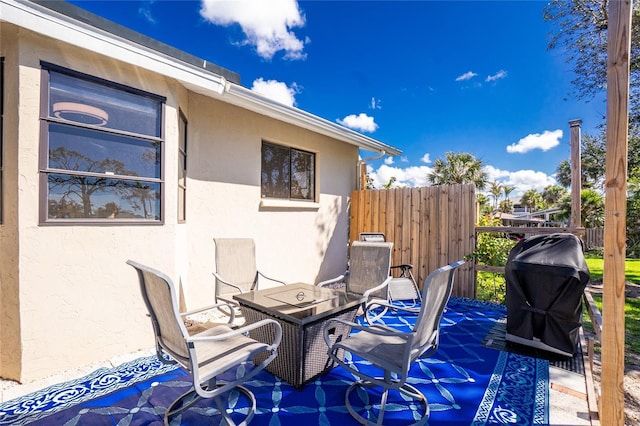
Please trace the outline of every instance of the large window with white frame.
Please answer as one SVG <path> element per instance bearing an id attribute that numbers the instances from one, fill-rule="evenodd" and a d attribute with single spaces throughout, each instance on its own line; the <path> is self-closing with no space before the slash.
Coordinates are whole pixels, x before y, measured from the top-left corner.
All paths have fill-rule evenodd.
<path id="1" fill-rule="evenodd" d="M 126 223 L 134 222 L 159 223 L 163 220 L 162 204 L 163 182 L 163 110 L 165 98 L 146 92 L 42 62 L 43 110 L 41 114 L 41 150 L 40 161 L 41 183 L 41 223 L 105 222 Z"/>
<path id="2" fill-rule="evenodd" d="M 305 201 L 315 201 L 315 153 L 301 150 L 269 142 L 262 141 L 261 189 L 262 198 L 272 198 Z"/>

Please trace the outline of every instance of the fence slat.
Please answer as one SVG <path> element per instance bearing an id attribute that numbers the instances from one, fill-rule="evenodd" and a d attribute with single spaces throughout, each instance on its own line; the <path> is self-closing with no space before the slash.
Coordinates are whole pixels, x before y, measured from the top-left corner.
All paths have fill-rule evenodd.
<path id="1" fill-rule="evenodd" d="M 351 224 L 350 237 L 352 241 L 359 238 L 360 232 L 383 232 L 387 240 L 394 242 L 393 264 L 410 263 L 414 266 L 414 275 L 420 288 L 430 272 L 443 265 L 464 258 L 474 250 L 475 238 L 475 190 L 473 185 L 455 185 L 450 186 L 354 191 L 351 198 Z M 465 265 L 458 273 L 453 295 L 468 297 L 475 296 L 475 287 L 473 265 Z"/>

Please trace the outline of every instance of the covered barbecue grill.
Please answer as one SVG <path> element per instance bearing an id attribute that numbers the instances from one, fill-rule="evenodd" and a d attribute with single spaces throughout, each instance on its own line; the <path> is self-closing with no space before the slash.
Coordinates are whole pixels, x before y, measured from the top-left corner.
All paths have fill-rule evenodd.
<path id="1" fill-rule="evenodd" d="M 558 233 L 546 235 L 538 235 L 521 240 L 510 252 L 505 269 L 506 281 L 507 327 L 506 340 L 534 347 L 566 356 L 572 356 L 576 350 L 582 313 L 582 295 L 590 276 L 584 257 L 584 248 L 581 240 L 572 234 Z"/>

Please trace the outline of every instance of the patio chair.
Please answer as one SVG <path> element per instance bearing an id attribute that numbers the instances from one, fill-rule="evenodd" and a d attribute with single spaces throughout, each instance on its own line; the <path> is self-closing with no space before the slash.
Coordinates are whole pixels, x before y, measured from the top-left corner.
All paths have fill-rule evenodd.
<path id="1" fill-rule="evenodd" d="M 283 285 L 287 285 L 282 281 L 270 278 L 257 269 L 256 263 L 254 239 L 249 238 L 214 238 L 215 250 L 215 264 L 216 270 L 213 274 L 215 278 L 215 302 L 224 301 L 237 308 L 237 304 L 232 298 L 234 294 L 239 294 L 259 289 L 262 279 Z M 222 309 L 226 314 L 226 309 Z"/>
<path id="2" fill-rule="evenodd" d="M 339 283 L 344 283 L 344 290 L 348 293 L 357 294 L 363 297 L 362 313 L 367 312 L 366 320 L 372 322 L 377 320 L 385 314 L 386 308 L 379 312 L 365 309 L 368 302 L 378 299 L 388 300 L 388 285 L 391 279 L 390 272 L 391 254 L 393 243 L 385 242 L 369 242 L 355 241 L 351 243 L 348 271 L 338 277 L 318 283 L 317 286 L 324 287 Z"/>
<path id="3" fill-rule="evenodd" d="M 400 273 L 398 277 L 393 277 L 389 284 L 389 299 L 393 301 L 401 301 L 405 303 L 411 302 L 409 306 L 416 307 L 421 300 L 421 294 L 418 288 L 414 277 L 412 273 L 413 266 L 410 264 L 403 264 L 399 265 L 392 265 L 390 270 L 399 269 Z M 360 233 L 360 240 L 371 242 L 386 242 L 385 233 Z"/>
<path id="4" fill-rule="evenodd" d="M 128 259 L 127 264 L 135 268 L 138 274 L 141 293 L 153 325 L 157 356 L 163 362 L 174 362 L 164 357 L 166 354 L 192 374 L 193 388 L 177 399 L 166 409 L 163 424 L 168 425 L 173 417 L 184 411 L 203 398 L 212 398 L 220 415 L 228 425 L 236 425 L 235 421 L 227 411 L 225 399 L 234 399 L 243 394 L 249 404 L 240 424 L 244 425 L 250 422 L 256 411 L 256 399 L 252 392 L 242 385 L 264 369 L 276 356 L 282 335 L 281 326 L 274 320 L 266 319 L 247 326 L 234 329 L 226 325 L 216 326 L 191 336 L 187 331 L 178 308 L 178 300 L 175 286 L 169 277 L 158 271 Z M 268 332 L 273 338 L 271 344 L 261 343 L 247 336 L 248 331 L 263 327 L 269 328 Z M 229 381 L 219 380 L 219 376 L 232 371 L 224 376 L 236 378 Z M 242 365 L 243 369 L 234 374 L 233 370 Z M 220 304 L 209 307 L 216 308 Z"/>
<path id="5" fill-rule="evenodd" d="M 323 333 L 330 358 L 359 378 L 346 390 L 345 403 L 350 414 L 360 423 L 370 425 L 384 425 L 385 410 L 390 389 L 404 394 L 403 399 L 409 401 L 414 400 L 424 405 L 425 414 L 413 424 L 420 425 L 427 423 L 430 412 L 427 399 L 416 387 L 407 383 L 409 371 L 413 362 L 419 358 L 433 355 L 438 348 L 440 323 L 445 308 L 451 293 L 456 269 L 466 261 L 462 260 L 433 271 L 425 280 L 422 295 L 423 302 L 414 326 L 410 332 L 404 332 L 385 325 L 376 324 L 367 326 L 338 319 L 331 319 L 324 326 Z M 334 322 L 342 323 L 358 331 L 343 340 L 332 343 L 330 339 L 330 330 L 335 327 Z M 348 352 L 367 361 L 373 368 L 373 374 L 364 373 L 358 369 L 364 367 L 361 362 L 352 364 L 344 361 L 343 352 Z M 368 396 L 359 411 L 354 407 L 349 398 L 355 389 L 359 390 L 355 394 L 362 398 L 365 392 Z M 375 303 L 386 304 L 388 309 L 413 311 L 411 309 L 386 302 L 379 301 L 371 304 L 369 308 L 373 307 Z M 381 398 L 379 392 L 368 392 L 367 388 L 382 388 Z M 379 404 L 372 401 L 376 394 L 381 400 Z"/>

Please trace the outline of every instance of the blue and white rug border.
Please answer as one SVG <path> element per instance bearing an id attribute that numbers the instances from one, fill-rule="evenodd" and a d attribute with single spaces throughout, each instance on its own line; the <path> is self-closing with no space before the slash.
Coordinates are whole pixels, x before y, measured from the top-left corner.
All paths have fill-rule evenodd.
<path id="1" fill-rule="evenodd" d="M 50 386 L 26 395 L 4 402 L 0 404 L 0 425 L 23 425 L 69 407 L 107 394 L 160 374 L 179 368 L 178 364 L 161 362 L 155 354 L 133 360 L 113 367 L 102 367 L 83 377 Z M 20 420 L 16 421 L 17 416 Z"/>

